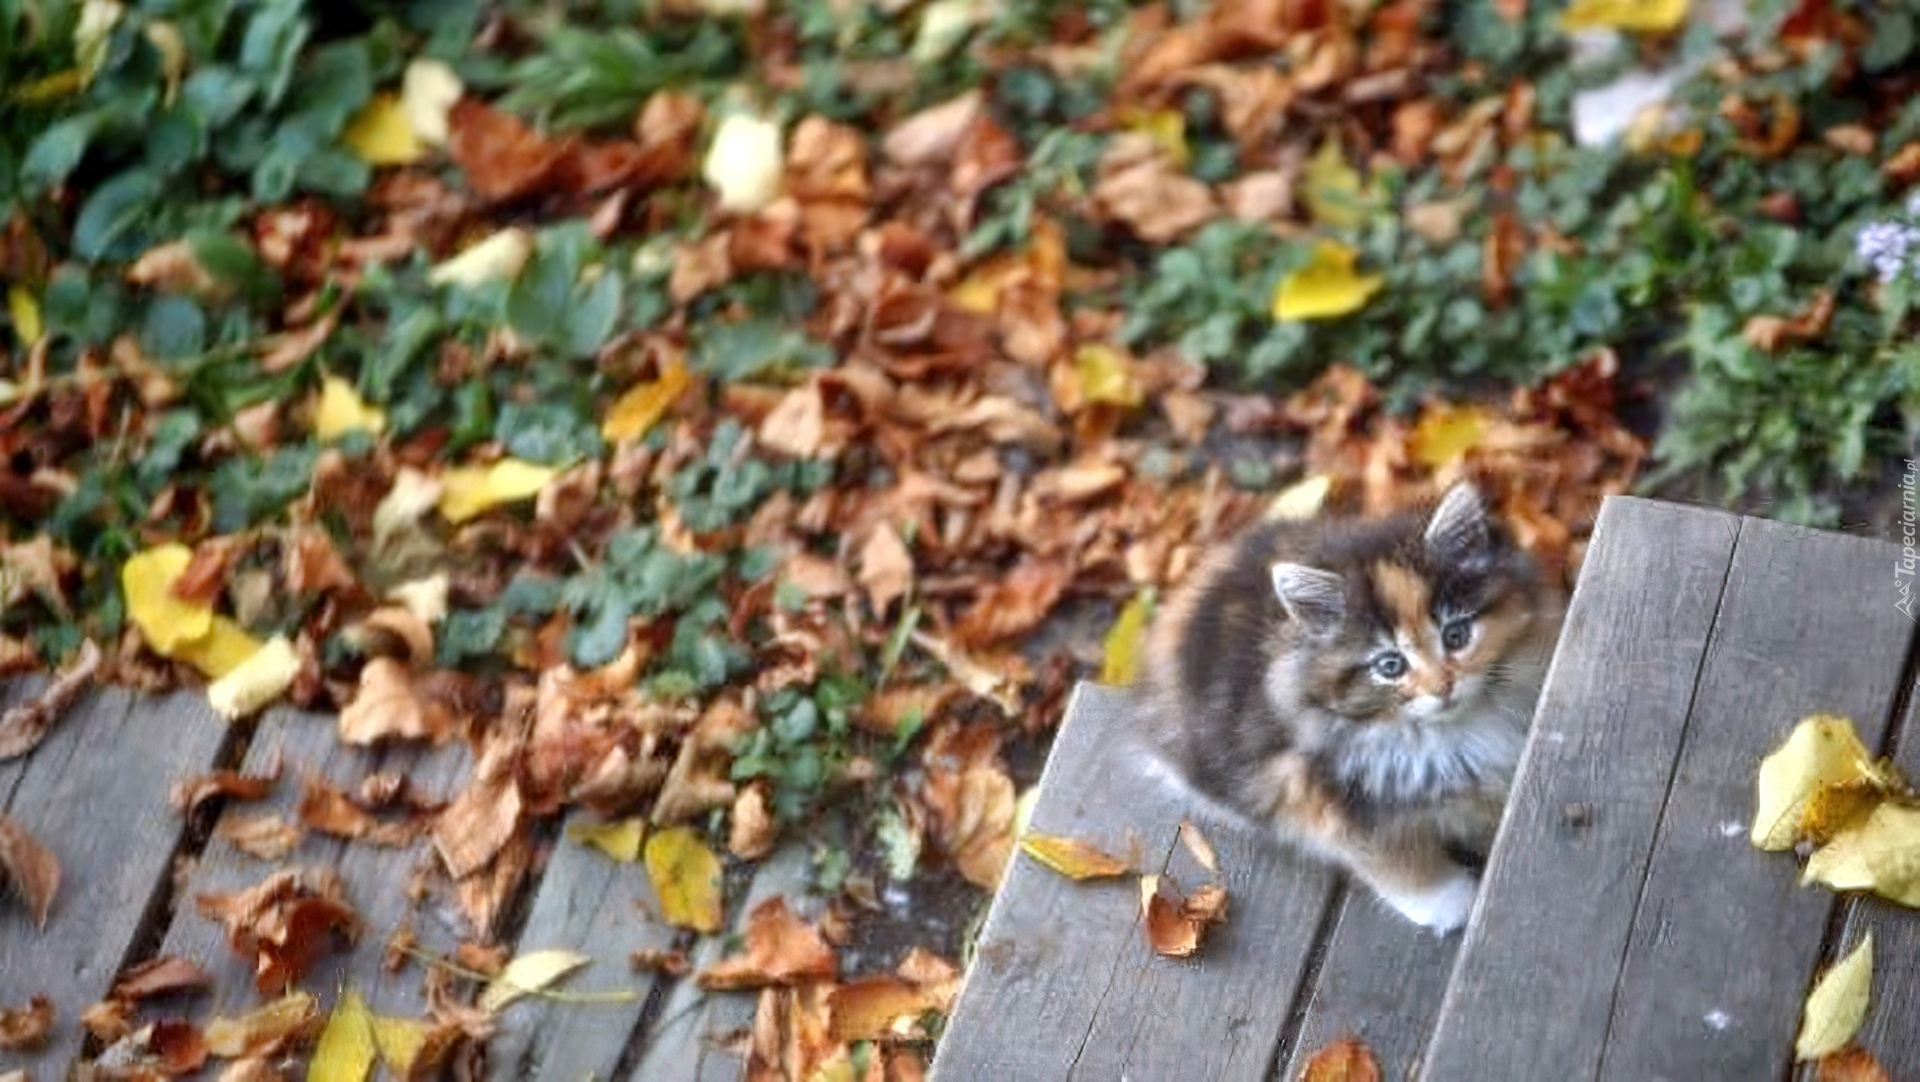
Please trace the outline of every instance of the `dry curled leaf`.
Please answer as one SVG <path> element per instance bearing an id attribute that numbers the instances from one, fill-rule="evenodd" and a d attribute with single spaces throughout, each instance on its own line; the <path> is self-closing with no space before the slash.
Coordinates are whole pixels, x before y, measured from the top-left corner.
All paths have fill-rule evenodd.
<path id="1" fill-rule="evenodd" d="M 1190 896 L 1182 897 L 1168 878 L 1151 874 L 1140 879 L 1145 930 L 1152 948 L 1167 957 L 1186 958 L 1197 952 L 1212 927 L 1225 921 L 1227 896 L 1223 887 L 1211 884 L 1200 887 Z"/>
<path id="2" fill-rule="evenodd" d="M 1859 1047 L 1852 1047 L 1820 1058 L 1816 1082 L 1891 1082 L 1890 1076 L 1869 1051 Z"/>
<path id="3" fill-rule="evenodd" d="M 130 1001 L 207 985 L 212 982 L 212 974 L 190 960 L 176 956 L 159 956 L 128 969 L 117 978 L 109 994 L 109 998 Z"/>
<path id="4" fill-rule="evenodd" d="M 329 870 L 286 869 L 274 873 L 255 886 L 242 891 L 198 894 L 196 904 L 202 915 L 223 923 L 231 947 L 254 966 L 257 989 L 263 994 L 280 993 L 301 979 L 321 956 L 332 949 L 335 935 L 356 936 L 360 923 L 357 914 L 345 900 L 339 879 Z"/>
<path id="5" fill-rule="evenodd" d="M 61 866 L 52 853 L 38 843 L 16 820 L 0 814 L 0 887 L 19 896 L 32 914 L 37 927 L 44 929 L 52 902 L 61 880 Z"/>
<path id="6" fill-rule="evenodd" d="M 696 979 L 700 987 L 710 990 L 735 990 L 796 983 L 805 980 L 834 978 L 838 971 L 837 957 L 816 926 L 793 914 L 782 897 L 775 896 L 760 903 L 750 912 L 744 938 L 745 952 L 724 959 L 700 971 Z"/>
<path id="7" fill-rule="evenodd" d="M 45 737 L 61 714 L 72 706 L 91 683 L 101 661 L 101 651 L 91 639 L 83 640 L 73 660 L 33 698 L 0 712 L 0 762 L 19 756 L 33 749 Z"/>
<path id="8" fill-rule="evenodd" d="M 221 1016 L 211 1019 L 204 1028 L 210 1054 L 224 1058 L 236 1058 L 270 1053 L 287 1039 L 306 1033 L 320 1017 L 318 1001 L 310 992 L 295 991 L 234 1017 Z"/>
<path id="9" fill-rule="evenodd" d="M 1381 1073 L 1375 1056 L 1365 1044 L 1353 1037 L 1343 1037 L 1317 1050 L 1310 1058 L 1298 1082 L 1380 1082 Z"/>
<path id="10" fill-rule="evenodd" d="M 0 1051 L 22 1051 L 34 1049 L 43 1044 L 55 1020 L 55 1008 L 49 997 L 43 994 L 36 994 L 23 1006 L 11 1008 L 0 1006 Z"/>

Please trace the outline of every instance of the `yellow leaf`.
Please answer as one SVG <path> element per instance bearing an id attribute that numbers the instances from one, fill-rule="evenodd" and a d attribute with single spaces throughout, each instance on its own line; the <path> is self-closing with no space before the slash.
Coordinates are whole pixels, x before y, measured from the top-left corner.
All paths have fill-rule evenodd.
<path id="1" fill-rule="evenodd" d="M 1127 863 L 1079 839 L 1040 833 L 1029 833 L 1020 839 L 1020 847 L 1040 863 L 1059 874 L 1077 880 L 1114 877 L 1128 873 L 1132 870 Z"/>
<path id="2" fill-rule="evenodd" d="M 371 1019 L 372 1034 L 380 1060 L 386 1064 L 390 1077 L 407 1078 L 413 1064 L 432 1031 L 432 1027 L 423 1019 L 375 1015 Z"/>
<path id="3" fill-rule="evenodd" d="M 350 990 L 342 994 L 322 1032 L 307 1072 L 308 1082 L 365 1082 L 377 1057 L 370 1011 L 358 993 Z"/>
<path id="4" fill-rule="evenodd" d="M 442 477 L 443 490 L 439 499 L 439 509 L 444 518 L 453 523 L 465 522 L 495 506 L 526 499 L 535 495 L 558 475 L 558 470 L 510 458 L 486 467 L 465 467 L 448 470 Z"/>
<path id="5" fill-rule="evenodd" d="M 635 817 L 608 823 L 577 822 L 569 825 L 566 832 L 569 840 L 598 849 L 616 861 L 631 863 L 639 861 L 646 830 L 645 819 Z"/>
<path id="6" fill-rule="evenodd" d="M 782 135 L 779 123 L 742 112 L 735 112 L 725 117 L 717 127 L 702 168 L 702 178 L 718 193 L 720 210 L 736 213 L 751 213 L 772 202 L 780 192 L 783 168 Z"/>
<path id="7" fill-rule="evenodd" d="M 528 993 L 542 990 L 591 961 L 590 956 L 572 950 L 554 949 L 533 952 L 517 957 L 506 965 L 479 998 L 477 1005 L 484 1011 L 497 1012 Z"/>
<path id="8" fill-rule="evenodd" d="M 11 93 L 11 98 L 24 104 L 39 105 L 75 95 L 84 89 L 90 80 L 90 74 L 81 68 L 74 67 L 27 82 Z"/>
<path id="9" fill-rule="evenodd" d="M 1167 156 L 1176 168 L 1183 170 L 1191 163 L 1191 151 L 1185 133 L 1184 116 L 1180 111 L 1172 109 L 1146 110 L 1126 105 L 1117 112 L 1116 119 L 1124 130 L 1146 134 Z"/>
<path id="10" fill-rule="evenodd" d="M 1301 196 L 1314 220 L 1322 224 L 1342 228 L 1356 227 L 1364 223 L 1371 209 L 1371 200 L 1364 194 L 1361 174 L 1345 161 L 1337 140 L 1329 138 L 1302 171 Z"/>
<path id="11" fill-rule="evenodd" d="M 400 99 L 402 111 L 414 135 L 423 143 L 434 146 L 444 146 L 449 138 L 448 114 L 464 92 L 464 86 L 451 67 L 442 61 L 420 58 L 409 63 L 403 76 Z"/>
<path id="12" fill-rule="evenodd" d="M 722 921 L 722 871 L 720 862 L 693 830 L 682 826 L 656 831 L 646 842 L 644 852 L 648 874 L 660 904 L 663 917 L 668 923 L 706 933 L 718 932 Z"/>
<path id="13" fill-rule="evenodd" d="M 515 280 L 534 250 L 534 239 L 525 229 L 509 227 L 493 234 L 430 269 L 427 276 L 429 284 L 436 286 L 458 284 L 472 288 L 491 281 L 510 281 Z"/>
<path id="14" fill-rule="evenodd" d="M 363 430 L 375 435 L 383 431 L 386 418 L 383 410 L 368 405 L 360 397 L 351 384 L 338 376 L 328 375 L 323 377 L 321 393 L 314 417 L 314 435 L 323 442 L 335 440 L 352 431 Z"/>
<path id="15" fill-rule="evenodd" d="M 210 679 L 217 680 L 234 672 L 261 649 L 262 645 L 234 621 L 222 615 L 214 614 L 207 635 L 180 644 L 170 656 L 193 666 Z"/>
<path id="16" fill-rule="evenodd" d="M 1829 715 L 1812 715 L 1802 720 L 1780 747 L 1762 761 L 1758 774 L 1756 812 L 1749 837 L 1753 845 L 1764 850 L 1779 851 L 1792 848 L 1798 839 L 1802 817 L 1809 803 L 1823 787 L 1862 778 L 1881 779 L 1886 776 L 1857 737 L 1851 719 Z"/>
<path id="17" fill-rule="evenodd" d="M 341 136 L 341 141 L 361 159 L 374 166 L 409 164 L 424 156 L 425 149 L 410 123 L 398 95 L 388 92 L 374 95 L 349 123 Z"/>
<path id="18" fill-rule="evenodd" d="M 121 579 L 129 616 L 149 646 L 163 656 L 173 656 L 183 644 L 206 636 L 212 627 L 213 613 L 210 606 L 182 600 L 171 595 L 171 587 L 188 566 L 192 558 L 191 550 L 178 542 L 171 542 L 137 553 L 123 565 Z"/>
<path id="19" fill-rule="evenodd" d="M 658 379 L 637 384 L 621 396 L 608 411 L 602 426 L 602 437 L 613 443 L 639 439 L 647 433 L 692 383 L 692 376 L 684 363 L 676 358 L 664 364 Z"/>
<path id="20" fill-rule="evenodd" d="M 1279 320 L 1307 320 L 1337 317 L 1360 310 L 1384 283 L 1384 276 L 1357 274 L 1354 269 L 1358 254 L 1352 249 L 1332 240 L 1320 240 L 1315 246 L 1309 262 L 1282 278 L 1274 298 L 1273 314 Z"/>
<path id="21" fill-rule="evenodd" d="M 1122 687 L 1132 684 L 1137 676 L 1140 651 L 1155 607 L 1155 595 L 1150 587 L 1140 591 L 1124 606 L 1106 635 L 1103 645 L 1100 683 Z"/>
<path id="22" fill-rule="evenodd" d="M 1331 487 L 1332 479 L 1330 475 L 1318 474 L 1300 480 L 1281 492 L 1268 507 L 1267 517 L 1276 520 L 1303 520 L 1312 519 L 1320 513 Z"/>
<path id="23" fill-rule="evenodd" d="M 285 635 L 276 635 L 233 669 L 216 679 L 207 689 L 209 702 L 216 713 L 230 721 L 252 714 L 277 699 L 291 684 L 300 669 L 300 658 Z"/>
<path id="24" fill-rule="evenodd" d="M 206 1024 L 204 1034 L 209 1054 L 225 1058 L 236 1058 L 245 1054 L 249 1048 L 260 1046 L 304 1028 L 318 1010 L 318 1001 L 312 994 L 294 990 L 281 998 L 258 1007 L 238 1017 L 215 1017 Z"/>
<path id="25" fill-rule="evenodd" d="M 1841 831 L 1809 858 L 1802 877 L 1802 883 L 1818 882 L 1836 890 L 1864 890 L 1910 908 L 1920 908 L 1920 808 L 1884 802 L 1861 822 Z"/>
<path id="26" fill-rule="evenodd" d="M 1601 29 L 1614 29 L 1638 32 L 1659 32 L 1675 29 L 1685 21 L 1689 6 L 1688 0 L 1572 0 L 1561 16 L 1561 27 L 1568 32 Z"/>
<path id="27" fill-rule="evenodd" d="M 32 292 L 22 285 L 15 284 L 8 287 L 7 298 L 8 311 L 13 324 L 16 337 L 23 346 L 31 346 L 37 343 L 44 334 L 44 323 L 39 302 Z"/>
<path id="28" fill-rule="evenodd" d="M 1868 1005 L 1872 974 L 1872 934 L 1869 930 L 1858 946 L 1818 980 L 1806 1000 L 1802 1025 L 1795 1047 L 1796 1060 L 1816 1059 L 1836 1051 L 1848 1043 L 1863 1021 Z"/>
<path id="29" fill-rule="evenodd" d="M 1129 407 L 1139 406 L 1145 397 L 1127 358 L 1112 347 L 1099 343 L 1088 343 L 1075 352 L 1074 362 L 1083 395 L 1087 401 Z"/>
<path id="30" fill-rule="evenodd" d="M 1413 459 L 1436 470 L 1455 461 L 1476 445 L 1484 433 L 1489 419 L 1485 411 L 1477 406 L 1440 404 L 1428 407 L 1409 436 L 1408 449 Z"/>

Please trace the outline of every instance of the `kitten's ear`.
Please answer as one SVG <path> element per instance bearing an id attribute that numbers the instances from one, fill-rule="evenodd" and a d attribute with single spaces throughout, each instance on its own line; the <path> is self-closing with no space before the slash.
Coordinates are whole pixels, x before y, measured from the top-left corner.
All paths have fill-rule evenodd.
<path id="1" fill-rule="evenodd" d="M 1344 619 L 1346 606 L 1346 580 L 1337 573 L 1294 563 L 1276 563 L 1271 569 L 1273 586 L 1289 617 L 1311 633 L 1320 634 L 1333 629 Z"/>
<path id="2" fill-rule="evenodd" d="M 1444 560 L 1464 561 L 1485 555 L 1490 546 L 1490 536 L 1484 499 L 1476 487 L 1468 482 L 1459 482 L 1448 490 L 1433 513 L 1424 535 L 1424 541 L 1431 552 Z"/>

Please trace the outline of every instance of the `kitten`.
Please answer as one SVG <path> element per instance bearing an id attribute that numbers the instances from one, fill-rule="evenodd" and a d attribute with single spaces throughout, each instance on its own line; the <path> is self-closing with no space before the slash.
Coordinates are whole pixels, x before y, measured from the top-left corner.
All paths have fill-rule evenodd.
<path id="1" fill-rule="evenodd" d="M 1408 919 L 1444 934 L 1465 924 L 1475 894 L 1477 869 L 1492 841 L 1559 630 L 1565 604 L 1489 515 L 1477 489 L 1465 483 L 1452 488 L 1428 515 L 1261 523 L 1200 566 L 1153 629 L 1143 690 L 1148 729 L 1160 749 L 1189 784 L 1214 801 L 1353 873 Z"/>

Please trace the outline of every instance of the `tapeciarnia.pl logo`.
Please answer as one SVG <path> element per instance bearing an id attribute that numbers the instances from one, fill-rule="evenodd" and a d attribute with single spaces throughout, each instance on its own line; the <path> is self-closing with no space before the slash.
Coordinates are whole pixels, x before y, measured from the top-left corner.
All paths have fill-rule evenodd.
<path id="1" fill-rule="evenodd" d="M 1920 529 L 1916 524 L 1916 480 L 1920 478 L 1920 464 L 1910 458 L 1905 460 L 1905 469 L 1901 481 L 1902 492 L 1900 526 L 1902 550 L 1896 565 L 1896 608 L 1911 619 L 1915 619 L 1914 606 L 1914 582 L 1917 558 L 1916 547 Z"/>

